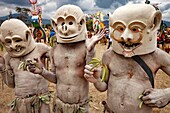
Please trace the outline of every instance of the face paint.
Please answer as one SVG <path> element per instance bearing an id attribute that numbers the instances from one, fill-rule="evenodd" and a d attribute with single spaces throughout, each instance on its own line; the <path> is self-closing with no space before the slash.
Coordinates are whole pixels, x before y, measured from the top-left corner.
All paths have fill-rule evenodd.
<path id="1" fill-rule="evenodd" d="M 9 19 L 11 20 L 7 20 L 2 23 L 1 28 L 1 36 L 2 34 L 1 40 L 4 46 L 11 57 L 18 57 L 23 56 L 27 54 L 32 51 L 35 47 L 35 42 L 31 35 L 31 34 L 28 27 L 20 20 L 16 19 Z"/>
<path id="2" fill-rule="evenodd" d="M 114 15 L 109 16 L 110 24 L 110 36 L 114 39 L 113 42 L 113 49 L 116 53 L 121 54 L 122 54 L 126 57 L 131 57 L 135 55 L 140 55 L 149 53 L 154 51 L 156 48 L 157 40 L 156 42 L 157 36 L 156 38 L 157 30 L 161 22 L 161 14 L 158 10 L 157 12 L 154 7 L 150 5 L 146 4 L 133 4 L 131 5 L 127 5 L 119 8 L 112 14 Z"/>
<path id="3" fill-rule="evenodd" d="M 65 5 L 61 7 L 57 10 L 57 11 L 54 18 L 52 20 L 52 25 L 54 29 L 56 32 L 57 42 L 62 43 L 69 43 L 76 42 L 80 41 L 85 40 L 86 28 L 85 16 L 84 15 L 82 11 L 78 6 L 70 5 Z"/>

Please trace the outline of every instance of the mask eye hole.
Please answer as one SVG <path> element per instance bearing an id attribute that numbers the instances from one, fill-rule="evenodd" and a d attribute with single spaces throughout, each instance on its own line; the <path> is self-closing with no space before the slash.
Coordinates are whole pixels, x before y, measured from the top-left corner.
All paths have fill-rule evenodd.
<path id="1" fill-rule="evenodd" d="M 5 41 L 7 44 L 11 44 L 12 42 L 10 39 L 6 39 Z"/>
<path id="2" fill-rule="evenodd" d="M 62 22 L 61 26 L 62 24 L 62 27 L 65 23 L 66 22 Z"/>
<path id="3" fill-rule="evenodd" d="M 73 22 L 69 22 L 69 25 L 73 25 Z"/>
<path id="4" fill-rule="evenodd" d="M 21 39 L 16 39 L 15 42 L 21 42 L 23 40 Z"/>
<path id="5" fill-rule="evenodd" d="M 134 27 L 130 30 L 134 33 L 136 33 L 140 32 L 140 28 L 136 27 Z"/>
<path id="6" fill-rule="evenodd" d="M 132 31 L 136 32 L 138 30 L 135 28 L 133 28 Z"/>
<path id="7" fill-rule="evenodd" d="M 123 32 L 124 30 L 125 29 L 121 26 L 119 26 L 115 29 L 119 31 L 119 32 Z"/>

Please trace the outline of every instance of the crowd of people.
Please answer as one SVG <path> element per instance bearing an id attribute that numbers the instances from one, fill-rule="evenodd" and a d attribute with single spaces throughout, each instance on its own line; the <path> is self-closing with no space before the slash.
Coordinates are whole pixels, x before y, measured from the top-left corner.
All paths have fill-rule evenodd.
<path id="1" fill-rule="evenodd" d="M 39 42 L 37 43 L 29 27 L 25 23 L 18 19 L 10 19 L 3 22 L 1 26 L 1 30 L 0 41 L 6 50 L 5 56 L 0 56 L 0 73 L 5 84 L 9 87 L 14 88 L 15 98 L 10 105 L 9 113 L 50 113 L 50 102 L 51 94 L 48 89 L 48 81 L 57 84 L 55 88 L 56 92 L 53 104 L 53 113 L 90 113 L 89 106 L 89 83 L 93 83 L 96 89 L 101 92 L 107 91 L 107 98 L 104 102 L 104 113 L 152 113 L 152 108 L 156 107 L 160 108 L 164 107 L 170 103 L 170 88 L 159 89 L 155 88 L 154 81 L 156 74 L 159 69 L 170 75 L 170 55 L 156 47 L 157 43 L 156 39 L 157 33 L 161 23 L 162 15 L 160 11 L 154 9 L 156 8 L 149 4 L 134 4 L 122 6 L 116 9 L 113 13 L 109 15 L 109 31 L 105 31 L 105 29 L 101 29 L 93 34 L 87 31 L 86 26 L 86 19 L 81 8 L 75 5 L 68 4 L 59 7 L 53 16 L 52 14 L 51 22 L 52 30 L 45 29 L 48 42 L 54 37 L 56 43 L 52 46 Z M 101 61 L 95 57 L 95 47 L 97 43 L 103 39 L 104 36 L 108 41 L 108 48 L 104 53 Z M 46 59 L 48 59 L 50 63 L 50 68 L 46 68 Z"/>

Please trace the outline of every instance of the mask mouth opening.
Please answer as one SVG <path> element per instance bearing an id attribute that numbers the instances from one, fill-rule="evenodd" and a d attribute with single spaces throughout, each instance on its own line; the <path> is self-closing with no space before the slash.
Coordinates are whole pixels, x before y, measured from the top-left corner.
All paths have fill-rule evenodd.
<path id="1" fill-rule="evenodd" d="M 74 35 L 76 36 L 67 37 L 63 37 L 63 36 L 59 38 L 66 39 L 64 40 L 68 39 L 72 39 L 78 36 L 79 35 Z"/>
<path id="2" fill-rule="evenodd" d="M 16 54 L 21 53 L 24 49 L 24 47 L 19 46 L 14 49 L 10 49 L 10 51 L 16 53 Z"/>
<path id="3" fill-rule="evenodd" d="M 124 51 L 129 51 L 129 52 L 134 50 L 143 44 L 139 42 L 140 43 L 131 43 L 123 42 L 119 42 L 119 44 L 122 48 Z"/>

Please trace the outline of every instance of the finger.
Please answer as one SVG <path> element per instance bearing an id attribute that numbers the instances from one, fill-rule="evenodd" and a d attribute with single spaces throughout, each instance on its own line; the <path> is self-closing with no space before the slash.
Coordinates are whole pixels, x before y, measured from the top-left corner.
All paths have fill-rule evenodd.
<path id="1" fill-rule="evenodd" d="M 145 104 L 155 104 L 155 102 L 151 100 L 144 100 L 146 101 L 143 100 Z"/>
<path id="2" fill-rule="evenodd" d="M 97 78 L 96 80 L 93 76 L 90 76 L 86 74 L 84 74 L 84 78 L 85 77 L 87 81 L 94 83 L 97 82 Z"/>
<path id="3" fill-rule="evenodd" d="M 146 95 L 148 96 L 143 96 L 142 99 L 143 101 L 147 101 L 151 100 L 151 99 L 150 95 Z"/>
<path id="4" fill-rule="evenodd" d="M 34 68 L 28 68 L 30 72 L 35 72 L 36 69 Z"/>
<path id="5" fill-rule="evenodd" d="M 148 88 L 150 89 L 146 89 L 143 93 L 144 96 L 145 94 L 145 96 L 150 94 L 154 89 L 152 88 Z"/>
<path id="6" fill-rule="evenodd" d="M 94 73 L 94 72 L 87 69 L 84 69 L 84 72 L 89 75 L 93 75 Z"/>
<path id="7" fill-rule="evenodd" d="M 101 30 L 101 33 L 100 31 L 99 36 L 102 36 L 100 35 L 105 34 L 105 30 Z"/>
<path id="8" fill-rule="evenodd" d="M 147 104 L 147 106 L 153 107 L 157 107 L 156 106 L 155 104 Z"/>
<path id="9" fill-rule="evenodd" d="M 89 65 L 85 65 L 85 69 L 91 70 L 92 66 L 91 64 Z"/>

